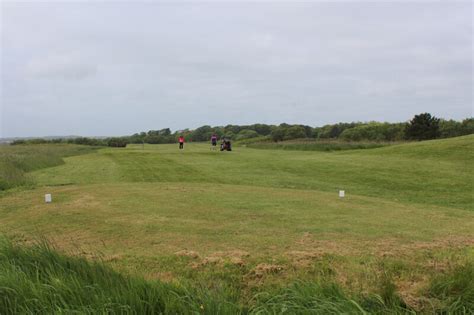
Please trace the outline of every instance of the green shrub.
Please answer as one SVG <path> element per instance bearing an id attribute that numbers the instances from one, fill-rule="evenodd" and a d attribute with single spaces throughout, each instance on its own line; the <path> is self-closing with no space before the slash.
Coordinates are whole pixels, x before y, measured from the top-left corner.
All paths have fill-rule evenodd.
<path id="1" fill-rule="evenodd" d="M 405 124 L 396 124 L 384 123 L 372 122 L 367 124 L 357 126 L 353 128 L 346 129 L 341 133 L 340 138 L 347 141 L 401 141 L 404 137 L 404 132 Z"/>
<path id="2" fill-rule="evenodd" d="M 234 140 L 241 140 L 255 138 L 259 136 L 257 132 L 253 130 L 247 129 L 243 129 L 245 130 L 241 130 L 234 138 Z"/>

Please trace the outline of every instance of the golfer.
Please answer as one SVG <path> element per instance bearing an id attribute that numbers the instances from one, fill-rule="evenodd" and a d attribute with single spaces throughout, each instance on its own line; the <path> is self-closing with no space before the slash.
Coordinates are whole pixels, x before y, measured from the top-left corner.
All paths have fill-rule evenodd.
<path id="1" fill-rule="evenodd" d="M 184 137 L 181 135 L 179 138 L 179 149 L 183 149 L 184 147 Z"/>
<path id="2" fill-rule="evenodd" d="M 214 133 L 211 138 L 211 141 L 212 149 L 216 149 L 215 148 L 217 145 L 217 137 Z"/>

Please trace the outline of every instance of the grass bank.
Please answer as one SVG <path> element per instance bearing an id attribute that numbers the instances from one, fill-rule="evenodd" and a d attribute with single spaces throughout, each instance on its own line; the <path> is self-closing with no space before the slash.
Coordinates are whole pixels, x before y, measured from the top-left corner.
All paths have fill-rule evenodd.
<path id="1" fill-rule="evenodd" d="M 18 145 L 14 146 L 4 145 L 0 145 L 0 191 L 19 186 L 31 184 L 34 182 L 33 178 L 26 173 L 48 167 L 64 164 L 63 158 L 76 155 L 91 153 L 97 149 L 87 146 L 70 145 L 60 144 L 53 145 Z"/>
<path id="2" fill-rule="evenodd" d="M 286 150 L 309 151 L 321 151 L 326 152 L 347 150 L 370 149 L 392 145 L 395 143 L 383 142 L 350 142 L 338 140 L 312 140 L 302 139 L 300 140 L 292 140 L 277 142 L 266 141 L 256 142 L 243 142 L 239 144 L 251 148 L 273 150 Z"/>
<path id="3" fill-rule="evenodd" d="M 204 285 L 184 286 L 176 284 L 166 284 L 159 281 L 148 281 L 138 277 L 122 275 L 99 262 L 91 262 L 81 258 L 76 258 L 60 255 L 44 242 L 28 247 L 14 245 L 2 237 L 0 243 L 0 314 L 101 313 L 154 314 L 323 314 L 336 313 L 365 314 L 389 314 L 414 313 L 414 310 L 407 306 L 388 277 L 381 278 L 377 292 L 363 294 L 346 292 L 334 283 L 299 281 L 282 288 L 259 292 L 247 299 L 243 299 L 237 286 L 224 285 L 211 287 Z M 468 264 L 431 279 L 431 285 L 423 290 L 427 298 L 434 298 L 434 303 L 426 304 L 424 308 L 417 311 L 424 313 L 448 313 L 467 314 L 473 310 L 474 276 L 474 265 Z"/>

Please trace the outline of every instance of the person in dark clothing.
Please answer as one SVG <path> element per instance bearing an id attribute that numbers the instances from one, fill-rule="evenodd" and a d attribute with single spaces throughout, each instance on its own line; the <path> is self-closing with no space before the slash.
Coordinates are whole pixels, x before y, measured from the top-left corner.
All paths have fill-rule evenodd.
<path id="1" fill-rule="evenodd" d="M 215 150 L 217 145 L 217 137 L 214 133 L 211 138 L 211 150 Z"/>
<path id="2" fill-rule="evenodd" d="M 221 145 L 221 146 L 220 150 L 223 151 L 232 151 L 231 145 L 231 141 L 225 138 L 223 138 Z"/>
<path id="3" fill-rule="evenodd" d="M 183 149 L 184 147 L 184 138 L 185 137 L 181 136 L 179 138 L 179 149 Z"/>

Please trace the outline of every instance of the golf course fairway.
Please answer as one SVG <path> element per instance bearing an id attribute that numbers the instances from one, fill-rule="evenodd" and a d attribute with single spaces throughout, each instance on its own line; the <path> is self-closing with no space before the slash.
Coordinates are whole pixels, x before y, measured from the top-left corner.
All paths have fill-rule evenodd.
<path id="1" fill-rule="evenodd" d="M 175 145 L 130 145 L 125 148 L 101 148 L 85 154 L 65 157 L 64 164 L 27 173 L 33 184 L 4 191 L 0 195 L 0 232 L 14 244 L 25 246 L 44 240 L 63 255 L 97 261 L 122 274 L 180 286 L 201 286 L 213 291 L 230 290 L 238 305 L 252 305 L 252 297 L 259 292 L 275 292 L 295 282 L 335 283 L 347 292 L 358 294 L 380 293 L 380 282 L 389 281 L 408 309 L 423 312 L 447 306 L 447 302 L 430 291 L 436 278 L 474 264 L 474 214 L 473 193 L 474 171 L 474 135 L 457 138 L 409 143 L 372 149 L 325 152 L 260 149 L 235 146 L 232 152 L 213 151 L 204 143 L 186 143 L 182 151 Z M 46 193 L 52 194 L 53 203 L 44 203 Z M 339 198 L 339 190 L 345 190 L 345 198 Z"/>

